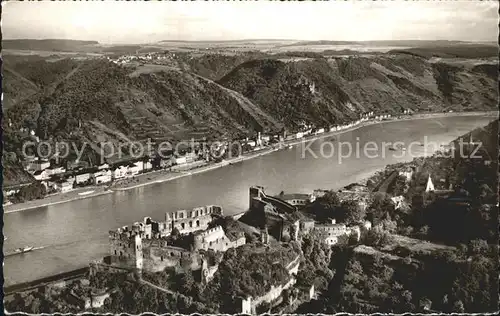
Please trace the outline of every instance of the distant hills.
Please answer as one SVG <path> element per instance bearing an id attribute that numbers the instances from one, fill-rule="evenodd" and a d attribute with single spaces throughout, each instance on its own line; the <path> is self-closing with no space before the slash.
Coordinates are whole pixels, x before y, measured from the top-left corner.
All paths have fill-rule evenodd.
<path id="1" fill-rule="evenodd" d="M 62 39 L 45 39 L 41 40 L 29 39 L 3 39 L 2 42 L 2 49 L 25 50 L 32 50 L 55 51 L 76 51 L 81 49 L 86 47 L 84 46 L 99 45 L 99 42 L 95 41 L 68 40 Z"/>
<path id="2" fill-rule="evenodd" d="M 429 46 L 440 46 L 461 45 L 473 42 L 460 41 L 438 40 L 388 40 L 366 41 L 340 41 L 320 40 L 318 41 L 299 41 L 292 45 L 368 45 L 375 46 L 373 45 L 386 46 L 408 46 L 412 47 Z"/>
<path id="3" fill-rule="evenodd" d="M 144 44 L 120 44 L 104 45 L 96 41 L 89 41 L 58 39 L 44 39 L 40 40 L 32 39 L 7 39 L 2 42 L 3 49 L 16 50 L 75 52 L 114 53 L 135 53 L 136 51 L 153 46 L 160 48 L 164 46 L 168 47 L 177 44 L 184 47 L 194 47 L 199 48 L 204 45 L 208 47 L 217 47 L 230 45 L 231 47 L 259 45 L 267 45 L 272 48 L 327 46 L 325 49 L 332 49 L 332 46 L 347 46 L 352 45 L 354 50 L 358 47 L 363 46 L 378 47 L 407 47 L 412 49 L 416 48 L 430 50 L 428 49 L 454 48 L 467 50 L 477 48 L 485 51 L 489 48 L 488 52 L 491 56 L 491 50 L 497 47 L 496 43 L 456 41 L 436 40 L 393 40 L 371 41 L 334 41 L 328 40 L 310 41 L 279 39 L 250 39 L 219 41 L 213 40 L 194 41 L 178 40 L 165 40 L 154 43 Z"/>

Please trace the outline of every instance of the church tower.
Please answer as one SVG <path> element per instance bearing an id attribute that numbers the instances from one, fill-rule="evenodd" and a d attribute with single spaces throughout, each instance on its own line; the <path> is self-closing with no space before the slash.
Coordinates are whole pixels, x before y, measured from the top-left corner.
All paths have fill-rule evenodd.
<path id="1" fill-rule="evenodd" d="M 429 175 L 427 183 L 425 192 L 431 192 L 435 191 L 435 190 L 430 174 Z"/>

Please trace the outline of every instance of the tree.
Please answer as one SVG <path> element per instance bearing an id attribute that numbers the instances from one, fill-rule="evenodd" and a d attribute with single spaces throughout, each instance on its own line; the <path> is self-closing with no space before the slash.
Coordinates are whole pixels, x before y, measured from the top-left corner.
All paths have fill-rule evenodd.
<path id="1" fill-rule="evenodd" d="M 335 218 L 335 213 L 336 209 L 340 206 L 340 200 L 337 195 L 334 191 L 328 191 L 322 196 L 316 199 L 313 205 L 313 210 L 315 214 L 319 217 L 324 219 L 331 218 Z"/>
<path id="2" fill-rule="evenodd" d="M 420 298 L 419 305 L 420 309 L 426 311 L 430 310 L 432 305 L 432 301 L 429 299 L 425 297 L 421 299 Z"/>
<path id="3" fill-rule="evenodd" d="M 368 208 L 367 213 L 371 214 L 373 225 L 378 223 L 389 215 L 389 216 L 394 213 L 395 207 L 391 199 L 387 195 L 383 194 L 377 194 Z"/>
<path id="4" fill-rule="evenodd" d="M 472 254 L 484 254 L 488 251 L 489 247 L 487 242 L 485 240 L 475 239 L 470 242 L 469 248 L 469 252 Z"/>
<path id="5" fill-rule="evenodd" d="M 394 180 L 391 190 L 393 195 L 396 196 L 402 195 L 407 192 L 408 188 L 409 188 L 406 177 L 401 175 L 398 175 Z"/>
<path id="6" fill-rule="evenodd" d="M 194 277 L 190 271 L 188 271 L 183 274 L 182 275 L 180 279 L 180 289 L 179 287 L 180 292 L 186 295 L 188 295 L 193 291 L 195 283 Z"/>
<path id="7" fill-rule="evenodd" d="M 354 200 L 347 200 L 342 202 L 339 208 L 338 215 L 338 220 L 347 224 L 358 224 L 362 222 L 366 217 L 366 213 L 364 209 L 360 206 L 358 202 Z"/>
<path id="8" fill-rule="evenodd" d="M 417 233 L 417 235 L 419 238 L 423 238 L 427 237 L 427 236 L 429 232 L 429 226 L 426 225 L 422 227 L 421 228 Z"/>
<path id="9" fill-rule="evenodd" d="M 381 223 L 382 226 L 384 230 L 390 233 L 395 233 L 397 229 L 397 223 L 389 218 L 385 218 Z"/>
<path id="10" fill-rule="evenodd" d="M 392 238 L 392 235 L 388 232 L 383 229 L 381 225 L 378 225 L 368 231 L 365 237 L 365 243 L 369 246 L 382 247 L 387 244 L 391 242 Z"/>
<path id="11" fill-rule="evenodd" d="M 464 313 L 465 309 L 464 308 L 463 302 L 460 300 L 456 301 L 455 301 L 453 305 L 452 311 L 458 313 Z"/>
<path id="12" fill-rule="evenodd" d="M 181 235 L 179 230 L 175 227 L 174 227 L 171 232 L 170 235 L 173 237 L 177 237 Z"/>
<path id="13" fill-rule="evenodd" d="M 44 185 L 40 182 L 36 181 L 27 186 L 22 187 L 18 192 L 14 195 L 13 202 L 20 203 L 27 201 L 44 198 L 43 197 L 47 194 L 46 189 Z"/>

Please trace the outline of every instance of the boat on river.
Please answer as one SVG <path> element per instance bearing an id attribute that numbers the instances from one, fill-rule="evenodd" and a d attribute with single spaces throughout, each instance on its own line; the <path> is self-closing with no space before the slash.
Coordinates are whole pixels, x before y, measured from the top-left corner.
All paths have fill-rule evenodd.
<path id="1" fill-rule="evenodd" d="M 30 247 L 19 248 L 15 250 L 15 254 L 16 253 L 20 254 L 32 251 L 34 247 L 30 246 Z"/>

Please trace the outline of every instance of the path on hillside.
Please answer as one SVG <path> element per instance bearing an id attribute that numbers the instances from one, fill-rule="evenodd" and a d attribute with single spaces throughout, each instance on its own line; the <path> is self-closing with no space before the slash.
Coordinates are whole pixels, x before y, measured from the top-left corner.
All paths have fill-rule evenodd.
<path id="1" fill-rule="evenodd" d="M 143 284 L 154 288 L 165 293 L 170 294 L 176 294 L 176 292 L 174 292 L 170 290 L 160 287 L 152 283 L 141 278 L 140 278 L 139 282 Z M 177 294 L 181 295 L 183 294 L 179 294 L 179 293 Z"/>
<path id="2" fill-rule="evenodd" d="M 21 80 L 27 83 L 32 86 L 32 87 L 38 91 L 40 88 L 32 81 L 28 79 L 22 75 L 8 66 L 7 67 L 4 63 L 4 70 L 6 70 L 10 72 L 20 79 Z"/>
<path id="3" fill-rule="evenodd" d="M 272 116 L 265 112 L 259 107 L 252 103 L 250 100 L 240 93 L 223 86 L 218 83 L 214 81 L 199 75 L 193 73 L 193 75 L 201 79 L 213 84 L 217 86 L 221 89 L 229 93 L 233 98 L 237 100 L 242 109 L 244 110 L 257 120 L 264 118 L 273 125 L 277 127 L 281 127 L 284 125 L 275 120 Z"/>
<path id="4" fill-rule="evenodd" d="M 52 95 L 55 91 L 59 84 L 69 79 L 83 66 L 84 62 L 82 62 L 78 64 L 76 68 L 72 70 L 67 74 L 59 80 L 58 80 L 49 86 L 46 90 L 46 95 Z"/>
<path id="5" fill-rule="evenodd" d="M 24 82 L 31 86 L 31 87 L 36 90 L 34 92 L 30 94 L 26 94 L 18 99 L 16 102 L 14 102 L 7 106 L 6 105 L 5 101 L 3 105 L 5 110 L 14 106 L 29 99 L 30 98 L 37 95 L 40 91 L 40 87 L 38 87 L 35 83 L 28 79 L 9 67 L 4 65 L 4 71 L 8 71 L 10 72 L 19 79 L 19 80 Z"/>

